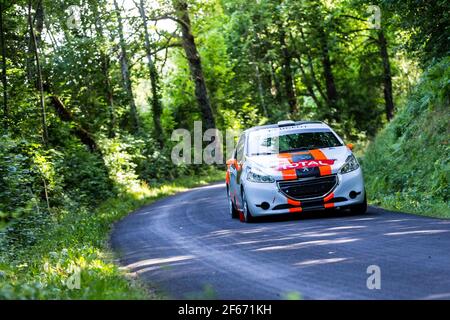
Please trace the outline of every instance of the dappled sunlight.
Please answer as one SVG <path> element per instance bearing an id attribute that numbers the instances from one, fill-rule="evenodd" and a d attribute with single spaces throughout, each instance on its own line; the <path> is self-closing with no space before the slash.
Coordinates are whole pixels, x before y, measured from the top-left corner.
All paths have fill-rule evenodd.
<path id="1" fill-rule="evenodd" d="M 306 238 L 315 237 L 329 237 L 338 235 L 338 233 L 334 233 L 328 232 L 330 233 L 311 232 L 306 232 L 303 234 L 298 235 L 298 237 L 308 237 Z"/>
<path id="2" fill-rule="evenodd" d="M 450 232 L 450 230 L 415 230 L 413 231 L 396 232 L 386 233 L 383 235 L 392 236 L 406 235 L 421 234 L 425 234 L 423 235 L 430 234 L 436 234 Z"/>
<path id="3" fill-rule="evenodd" d="M 214 236 L 220 236 L 227 235 L 235 233 L 235 231 L 233 230 L 226 229 L 222 230 L 219 230 L 211 232 L 209 235 Z"/>
<path id="4" fill-rule="evenodd" d="M 335 227 L 323 229 L 326 230 L 330 231 L 337 230 L 343 230 L 354 229 L 358 229 L 367 228 L 367 226 L 338 226 L 340 227 Z"/>
<path id="5" fill-rule="evenodd" d="M 361 218 L 349 220 L 352 221 L 368 221 L 375 220 L 379 220 L 379 218 L 371 217 L 367 217 L 365 218 Z"/>
<path id="6" fill-rule="evenodd" d="M 215 189 L 219 188 L 223 188 L 225 187 L 225 183 L 213 183 L 215 184 L 205 185 L 207 186 L 202 186 L 197 188 L 193 188 L 193 190 L 200 188 L 203 190 Z"/>
<path id="7" fill-rule="evenodd" d="M 181 256 L 176 256 L 165 258 L 157 258 L 142 260 L 124 266 L 125 269 L 133 270 L 139 268 L 147 267 L 156 265 L 160 265 L 170 263 L 188 260 L 194 259 L 195 257 L 191 255 L 183 255 Z"/>
<path id="8" fill-rule="evenodd" d="M 262 228 L 249 229 L 243 230 L 239 230 L 239 233 L 242 234 L 252 234 L 264 232 L 268 229 L 264 227 L 260 227 Z"/>
<path id="9" fill-rule="evenodd" d="M 347 258 L 330 258 L 328 259 L 323 259 L 307 260 L 294 264 L 296 266 L 310 266 L 328 264 L 335 263 L 345 261 L 349 259 Z"/>
<path id="10" fill-rule="evenodd" d="M 330 245 L 343 244 L 358 241 L 362 239 L 352 238 L 343 238 L 345 239 L 326 240 L 322 240 L 308 241 L 290 244 L 284 245 L 272 246 L 255 249 L 255 251 L 264 251 L 285 250 L 291 250 L 304 248 L 308 247 L 319 246 Z"/>
<path id="11" fill-rule="evenodd" d="M 388 219 L 390 220 L 386 220 L 383 222 L 391 223 L 404 222 L 410 220 L 408 219 Z"/>
<path id="12" fill-rule="evenodd" d="M 242 241 L 234 243 L 234 244 L 239 245 L 244 245 L 259 244 L 267 242 L 282 241 L 291 240 L 296 238 L 291 236 L 290 236 L 288 237 L 276 238 L 268 237 L 268 239 L 260 239 L 254 240 Z"/>
<path id="13" fill-rule="evenodd" d="M 433 294 L 425 296 L 426 297 L 419 298 L 422 300 L 449 300 L 450 298 L 450 292 L 447 293 Z"/>

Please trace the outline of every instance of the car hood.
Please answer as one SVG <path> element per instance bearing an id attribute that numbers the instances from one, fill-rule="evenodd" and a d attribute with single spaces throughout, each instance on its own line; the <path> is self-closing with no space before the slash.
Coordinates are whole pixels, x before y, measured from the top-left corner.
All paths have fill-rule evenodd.
<path id="1" fill-rule="evenodd" d="M 322 176 L 332 174 L 336 174 L 344 164 L 348 156 L 352 154 L 348 147 L 344 146 L 318 149 L 288 153 L 283 153 L 271 155 L 256 155 L 247 157 L 247 165 L 265 174 L 273 176 L 276 180 L 287 180 L 313 176 Z"/>

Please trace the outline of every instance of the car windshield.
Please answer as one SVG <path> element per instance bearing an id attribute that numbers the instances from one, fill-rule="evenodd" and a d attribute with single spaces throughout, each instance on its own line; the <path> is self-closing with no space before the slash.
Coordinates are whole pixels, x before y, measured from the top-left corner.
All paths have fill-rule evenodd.
<path id="1" fill-rule="evenodd" d="M 250 132 L 249 136 L 248 151 L 248 155 L 257 155 L 276 154 L 286 152 L 291 152 L 324 148 L 342 146 L 342 143 L 338 139 L 333 132 L 329 131 L 309 132 L 298 132 L 283 134 L 264 131 L 266 130 L 257 130 L 259 131 Z"/>

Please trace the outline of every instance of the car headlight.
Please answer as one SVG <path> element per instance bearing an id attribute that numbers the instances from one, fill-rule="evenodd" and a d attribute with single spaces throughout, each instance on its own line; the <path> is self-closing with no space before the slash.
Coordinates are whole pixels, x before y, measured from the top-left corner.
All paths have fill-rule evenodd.
<path id="1" fill-rule="evenodd" d="M 340 172 L 342 174 L 344 174 L 355 170 L 359 168 L 359 164 L 353 154 L 349 156 L 348 157 L 344 165 L 341 167 Z"/>
<path id="2" fill-rule="evenodd" d="M 247 174 L 247 180 L 251 182 L 262 183 L 271 183 L 275 182 L 274 178 L 272 176 L 268 175 L 265 174 L 261 172 L 257 172 L 250 170 L 249 170 Z"/>

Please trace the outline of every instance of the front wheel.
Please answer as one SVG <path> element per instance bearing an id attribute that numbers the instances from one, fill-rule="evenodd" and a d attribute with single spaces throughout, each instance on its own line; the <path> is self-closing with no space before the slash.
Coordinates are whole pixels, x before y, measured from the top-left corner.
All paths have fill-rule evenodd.
<path id="1" fill-rule="evenodd" d="M 241 222 L 246 222 L 248 223 L 253 221 L 254 219 L 252 215 L 248 206 L 246 198 L 245 193 L 246 192 L 242 191 L 242 195 L 243 209 L 240 213 L 239 216 Z"/>
<path id="2" fill-rule="evenodd" d="M 229 213 L 232 219 L 238 218 L 238 212 L 235 207 L 232 200 L 229 188 L 227 188 L 227 195 L 228 205 Z"/>

